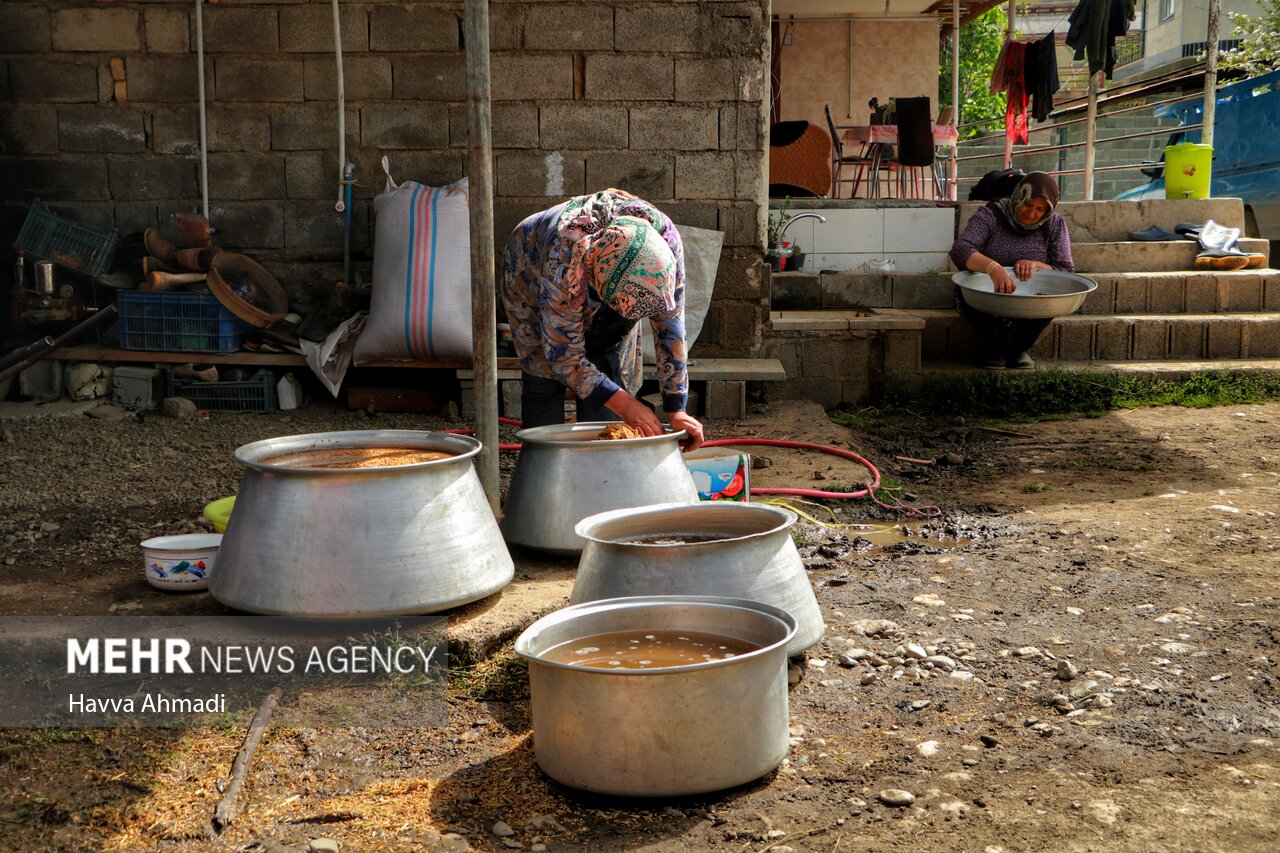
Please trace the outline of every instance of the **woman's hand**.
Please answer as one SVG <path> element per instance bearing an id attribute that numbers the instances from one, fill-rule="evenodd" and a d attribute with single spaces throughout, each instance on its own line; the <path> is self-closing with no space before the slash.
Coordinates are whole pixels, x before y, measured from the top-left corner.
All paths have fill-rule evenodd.
<path id="1" fill-rule="evenodd" d="M 688 437 L 681 445 L 682 452 L 690 452 L 699 448 L 704 443 L 704 432 L 702 424 L 696 419 L 684 412 L 667 412 L 668 420 L 672 428 L 677 431 L 682 430 L 686 431 Z"/>
<path id="2" fill-rule="evenodd" d="M 1005 267 L 993 265 L 989 274 L 994 286 L 995 293 L 1013 293 L 1016 289 L 1017 284 L 1013 276 Z M 1019 265 L 1024 261 L 1018 261 Z"/>
<path id="3" fill-rule="evenodd" d="M 1021 259 L 1016 262 L 1014 266 L 1014 271 L 1018 278 L 1023 281 L 1029 280 L 1037 269 L 1048 269 L 1047 265 L 1033 260 Z"/>
<path id="4" fill-rule="evenodd" d="M 655 436 L 662 435 L 665 431 L 661 422 L 652 409 L 623 389 L 619 389 L 606 401 L 605 406 L 620 417 L 627 424 L 639 430 L 646 436 Z"/>

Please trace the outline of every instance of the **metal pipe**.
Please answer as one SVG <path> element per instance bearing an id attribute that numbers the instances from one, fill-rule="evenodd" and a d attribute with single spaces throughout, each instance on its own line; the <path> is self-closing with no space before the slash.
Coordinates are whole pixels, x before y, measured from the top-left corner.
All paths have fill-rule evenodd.
<path id="1" fill-rule="evenodd" d="M 1206 50 L 1202 128 L 1201 142 L 1212 147 L 1214 139 L 1216 108 L 1217 68 L 1218 64 L 1220 0 L 1209 0 L 1208 19 L 1206 39 Z"/>
<path id="2" fill-rule="evenodd" d="M 1013 142 L 1009 132 L 1009 114 L 1006 107 L 1005 131 L 1003 164 L 1003 168 L 1007 169 L 1011 167 Z M 1013 41 L 1015 34 L 1017 13 L 1015 0 L 1008 0 L 1006 42 Z"/>
<path id="3" fill-rule="evenodd" d="M 493 174 L 492 153 L 489 20 L 487 0 L 465 0 L 464 13 L 469 159 L 469 199 L 472 288 L 473 352 L 476 412 L 476 436 L 483 443 L 477 463 L 479 479 L 495 515 L 501 519 L 498 455 L 498 407 L 495 272 L 495 248 L 493 218 Z"/>
<path id="4" fill-rule="evenodd" d="M 198 111 L 200 166 L 200 182 L 202 202 L 202 213 L 205 219 L 209 221 L 207 129 L 206 114 L 204 44 L 202 12 L 204 0 L 195 0 L 197 55 L 198 100 Z"/>
<path id="5" fill-rule="evenodd" d="M 346 208 L 345 196 L 346 186 L 345 179 L 347 162 L 345 140 L 345 95 L 340 18 L 338 0 L 332 0 L 332 8 L 336 64 L 338 120 L 338 167 L 339 175 L 337 201 L 334 208 L 339 212 L 344 212 Z"/>
<path id="6" fill-rule="evenodd" d="M 345 199 L 343 249 L 344 265 L 344 272 L 343 283 L 350 283 L 351 279 L 350 270 L 351 263 L 350 246 L 352 223 L 352 201 L 355 164 L 348 162 L 345 167 L 344 180 Z"/>
<path id="7" fill-rule="evenodd" d="M 0 371 L 0 382 L 4 382 L 34 364 L 42 360 L 57 349 L 88 331 L 118 316 L 118 311 L 115 305 L 109 305 L 79 323 L 53 340 L 50 346 L 32 353 L 16 363 L 9 366 Z"/>
<path id="8" fill-rule="evenodd" d="M 3 370 L 31 355 L 46 348 L 51 349 L 54 343 L 54 339 L 48 335 L 29 344 L 14 350 L 0 359 L 0 370 Z"/>
<path id="9" fill-rule="evenodd" d="M 1200 128 L 1202 124 L 1194 124 L 1160 129 L 1104 138 L 1095 140 L 1096 144 L 1167 135 L 1174 132 L 1180 132 Z M 1072 149 L 1086 146 L 1085 141 L 1024 149 L 1018 153 L 1022 155 L 1027 155 Z M 993 155 L 972 155 L 958 159 L 967 161 L 988 159 Z"/>
<path id="10" fill-rule="evenodd" d="M 955 180 L 958 175 L 957 157 L 958 153 L 958 125 L 961 113 L 959 76 L 960 72 L 961 28 L 959 0 L 953 0 L 952 7 L 953 24 L 952 37 L 952 94 L 951 101 L 953 110 L 952 127 L 957 129 L 957 141 L 951 146 L 950 157 L 950 184 L 947 197 L 953 201 L 958 200 L 958 188 Z"/>
<path id="11" fill-rule="evenodd" d="M 1093 181 L 1095 155 L 1097 108 L 1097 103 L 1100 75 L 1106 72 L 1100 71 L 1090 75 L 1088 87 L 1088 104 L 1086 118 L 1086 135 L 1084 157 L 1083 199 L 1088 202 L 1093 200 L 1094 179 Z"/>

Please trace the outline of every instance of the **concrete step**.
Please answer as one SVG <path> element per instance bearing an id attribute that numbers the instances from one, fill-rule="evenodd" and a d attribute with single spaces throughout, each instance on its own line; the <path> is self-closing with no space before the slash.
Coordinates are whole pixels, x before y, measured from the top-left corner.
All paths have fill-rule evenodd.
<path id="1" fill-rule="evenodd" d="M 1138 201 L 1067 201 L 1059 204 L 1057 210 L 1067 221 L 1073 242 L 1111 242 L 1126 241 L 1131 231 L 1141 231 L 1152 225 L 1159 225 L 1171 231 L 1179 223 L 1202 223 L 1209 219 L 1228 227 L 1245 228 L 1244 207 L 1240 199 L 1212 198 L 1208 199 L 1157 199 Z M 959 228 L 961 232 L 981 204 L 973 201 L 960 204 Z"/>
<path id="2" fill-rule="evenodd" d="M 1099 287 L 1087 297 L 1079 313 L 1092 315 L 1256 312 L 1280 312 L 1280 273 L 1266 269 L 1229 272 L 1129 272 L 1083 273 L 1097 282 Z M 853 273 L 779 273 L 771 275 L 771 302 L 773 310 L 796 310 L 893 309 L 951 309 L 954 304 L 952 273 Z"/>
<path id="3" fill-rule="evenodd" d="M 1110 361 L 1106 360 L 1076 361 L 1041 360 L 1037 362 L 1035 370 L 1062 370 L 1074 372 L 1118 374 L 1132 376 L 1149 381 L 1174 381 L 1188 378 L 1193 374 L 1209 371 L 1223 371 L 1235 373 L 1280 373 L 1280 359 L 1224 359 L 1218 360 Z M 953 362 L 942 361 L 924 363 L 921 378 L 961 379 L 975 373 L 987 373 L 982 368 L 968 362 Z M 1026 374 L 1021 371 L 1007 371 L 996 375 L 1018 376 Z"/>
<path id="4" fill-rule="evenodd" d="M 1148 272 L 1179 272 L 1194 271 L 1194 258 L 1201 248 L 1197 241 L 1181 240 L 1165 242 L 1078 242 L 1073 240 L 1072 247 L 1073 258 L 1078 269 L 1092 273 L 1141 271 Z M 1248 252 L 1257 252 L 1269 256 L 1270 243 L 1267 239 L 1241 238 L 1238 243 L 1240 250 Z"/>
<path id="5" fill-rule="evenodd" d="M 1038 361 L 1116 361 L 1280 359 L 1280 312 L 1239 314 L 1187 314 L 1075 315 L 1056 319 L 1041 336 L 1031 353 Z M 925 320 L 921 353 L 924 362 L 949 361 L 976 362 L 983 348 L 976 329 L 953 310 L 932 309 L 903 312 Z M 898 312 L 890 309 L 876 312 L 888 319 Z"/>

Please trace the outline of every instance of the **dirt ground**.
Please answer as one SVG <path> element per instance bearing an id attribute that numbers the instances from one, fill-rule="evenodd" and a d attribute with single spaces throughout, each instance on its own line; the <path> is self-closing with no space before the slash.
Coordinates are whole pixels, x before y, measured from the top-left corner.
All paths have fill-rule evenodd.
<path id="1" fill-rule="evenodd" d="M 857 500 L 830 504 L 846 527 L 801 523 L 803 555 L 827 623 L 827 636 L 793 667 L 791 751 L 780 770 L 746 787 L 705 797 L 657 802 L 619 801 L 581 795 L 546 780 L 533 762 L 527 705 L 509 655 L 488 665 L 499 687 L 479 700 L 473 690 L 450 695 L 448 727 L 427 729 L 269 729 L 249 772 L 236 821 L 213 842 L 201 835 L 243 737 L 244 723 L 220 728 L 0 732 L 0 848 L 14 850 L 304 850 L 314 838 L 335 838 L 346 851 L 467 849 L 812 851 L 1273 850 L 1280 846 L 1280 698 L 1277 694 L 1280 470 L 1280 404 L 1197 410 L 1162 408 L 1015 425 L 923 417 L 859 433 L 831 423 L 815 405 L 787 402 L 739 423 L 710 423 L 713 437 L 753 435 L 839 444 L 868 457 L 907 503 L 939 505 L 942 517 L 918 521 L 898 544 L 872 546 L 862 525 L 896 523 L 898 517 Z M 151 590 L 140 576 L 136 543 L 147 536 L 193 530 L 203 502 L 234 492 L 240 476 L 230 451 L 248 440 L 321 429 L 457 426 L 417 416 L 365 417 L 315 408 L 285 415 L 215 416 L 207 420 L 47 418 L 0 421 L 0 615 L 224 612 L 208 595 L 173 596 Z M 825 488 L 862 482 L 860 467 L 828 456 L 769 449 L 753 484 Z M 821 507 L 792 502 L 803 513 L 830 520 Z M 932 466 L 894 460 L 896 456 L 941 460 Z"/>

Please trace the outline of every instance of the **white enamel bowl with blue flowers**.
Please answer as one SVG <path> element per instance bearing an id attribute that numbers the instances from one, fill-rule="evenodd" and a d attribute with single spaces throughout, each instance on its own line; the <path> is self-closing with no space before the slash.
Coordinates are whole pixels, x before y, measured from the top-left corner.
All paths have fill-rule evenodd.
<path id="1" fill-rule="evenodd" d="M 141 542 L 144 558 L 144 569 L 146 580 L 154 587 L 168 591 L 199 591 L 207 589 L 209 575 L 213 568 L 214 560 L 222 541 L 222 534 L 189 534 L 158 537 Z"/>

